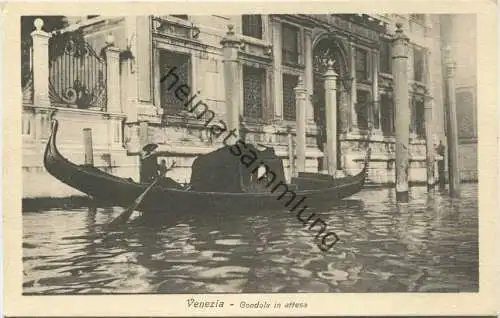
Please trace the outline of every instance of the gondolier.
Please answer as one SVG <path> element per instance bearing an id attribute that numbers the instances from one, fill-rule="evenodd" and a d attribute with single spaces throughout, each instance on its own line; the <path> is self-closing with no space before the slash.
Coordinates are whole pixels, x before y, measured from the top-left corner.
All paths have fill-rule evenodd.
<path id="1" fill-rule="evenodd" d="M 144 146 L 142 150 L 141 158 L 140 173 L 140 181 L 148 183 L 153 181 L 158 174 L 158 170 L 157 157 L 155 151 L 158 146 L 157 144 L 152 143 Z"/>

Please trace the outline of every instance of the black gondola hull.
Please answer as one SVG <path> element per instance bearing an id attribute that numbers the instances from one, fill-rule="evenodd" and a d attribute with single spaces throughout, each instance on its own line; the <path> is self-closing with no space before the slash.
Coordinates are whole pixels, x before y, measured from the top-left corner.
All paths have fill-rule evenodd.
<path id="1" fill-rule="evenodd" d="M 173 215 L 177 213 L 184 214 L 190 212 L 203 213 L 211 211 L 236 213 L 241 211 L 274 210 L 290 210 L 301 200 L 301 207 L 306 206 L 310 208 L 323 209 L 334 206 L 337 202 L 358 192 L 362 189 L 365 180 L 369 155 L 361 172 L 354 176 L 330 181 L 310 178 L 300 178 L 294 179 L 300 188 L 294 191 L 290 186 L 282 184 L 276 187 L 277 183 L 269 187 L 269 191 L 253 193 L 199 192 L 175 188 L 157 186 L 151 190 L 137 209 L 141 211 L 148 211 Z M 51 134 L 44 155 L 44 165 L 48 172 L 62 182 L 84 193 L 101 202 L 118 206 L 127 207 L 147 188 L 148 184 L 135 182 L 131 179 L 122 178 L 108 174 L 96 168 L 75 164 L 69 161 L 61 155 L 56 146 L 56 138 L 58 123 L 54 120 Z"/>

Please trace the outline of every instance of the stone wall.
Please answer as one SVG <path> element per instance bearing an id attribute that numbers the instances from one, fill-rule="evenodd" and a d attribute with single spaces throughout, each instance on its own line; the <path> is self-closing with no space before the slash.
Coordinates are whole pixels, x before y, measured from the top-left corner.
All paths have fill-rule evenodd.
<path id="1" fill-rule="evenodd" d="M 468 182 L 478 182 L 478 147 L 476 142 L 471 143 L 459 143 L 459 156 L 461 180 Z"/>

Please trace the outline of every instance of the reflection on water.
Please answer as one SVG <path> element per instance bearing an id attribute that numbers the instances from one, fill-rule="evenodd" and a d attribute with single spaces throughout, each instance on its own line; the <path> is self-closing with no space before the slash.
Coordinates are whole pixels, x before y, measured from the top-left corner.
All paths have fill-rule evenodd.
<path id="1" fill-rule="evenodd" d="M 93 213 L 85 209 L 67 211 L 55 210 L 23 214 L 23 289 L 25 294 L 42 293 L 172 293 L 265 292 L 478 292 L 478 212 L 477 185 L 463 185 L 463 198 L 454 201 L 444 194 L 427 195 L 425 188 L 413 188 L 410 205 L 396 205 L 392 189 L 365 190 L 330 212 L 321 213 L 329 228 L 333 228 L 341 239 L 331 250 L 325 253 L 319 250 L 310 231 L 302 227 L 295 217 L 284 212 L 259 212 L 255 215 L 229 215 L 217 218 L 188 218 L 154 226 L 140 223 L 138 218 L 121 231 L 105 234 L 101 227 L 121 212 L 122 208 L 98 209 Z"/>

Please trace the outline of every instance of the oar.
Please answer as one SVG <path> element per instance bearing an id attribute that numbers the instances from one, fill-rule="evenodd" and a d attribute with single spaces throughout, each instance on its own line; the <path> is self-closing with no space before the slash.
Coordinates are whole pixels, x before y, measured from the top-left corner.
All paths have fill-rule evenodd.
<path id="1" fill-rule="evenodd" d="M 143 200 L 144 198 L 157 183 L 163 176 L 159 174 L 154 180 L 145 190 L 139 197 L 137 197 L 133 204 L 126 210 L 121 214 L 109 223 L 107 227 L 110 228 L 116 227 L 116 226 L 126 222 L 129 219 L 133 212 L 139 205 Z M 165 173 L 171 170 L 175 165 L 175 160 L 170 167 L 169 167 Z"/>
<path id="2" fill-rule="evenodd" d="M 140 196 L 136 198 L 132 205 L 128 207 L 125 211 L 109 223 L 107 227 L 109 228 L 113 228 L 119 225 L 124 223 L 129 219 L 133 212 L 139 205 L 150 191 L 157 183 L 160 180 L 161 176 L 157 176 L 154 180 L 145 190 Z"/>

